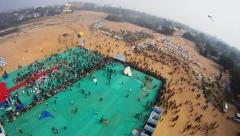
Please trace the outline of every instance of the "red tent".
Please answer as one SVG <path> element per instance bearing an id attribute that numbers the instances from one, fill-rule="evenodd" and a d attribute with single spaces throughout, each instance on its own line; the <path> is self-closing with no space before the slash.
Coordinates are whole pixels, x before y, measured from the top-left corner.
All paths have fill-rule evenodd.
<path id="1" fill-rule="evenodd" d="M 4 102 L 6 98 L 7 99 L 9 96 L 9 94 L 6 88 L 6 86 L 5 82 L 1 82 L 0 85 L 0 103 Z"/>

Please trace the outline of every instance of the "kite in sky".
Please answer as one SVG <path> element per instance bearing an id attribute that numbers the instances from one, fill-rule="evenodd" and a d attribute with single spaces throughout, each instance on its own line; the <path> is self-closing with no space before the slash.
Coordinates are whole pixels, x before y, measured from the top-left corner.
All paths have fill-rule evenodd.
<path id="1" fill-rule="evenodd" d="M 212 16 L 210 15 L 208 15 L 208 17 L 213 23 L 214 21 L 214 20 Z"/>

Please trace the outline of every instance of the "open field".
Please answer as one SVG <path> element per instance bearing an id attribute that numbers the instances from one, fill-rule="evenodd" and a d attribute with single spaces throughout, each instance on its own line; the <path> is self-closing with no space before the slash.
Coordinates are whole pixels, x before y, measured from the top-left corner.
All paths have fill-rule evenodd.
<path id="1" fill-rule="evenodd" d="M 0 40 L 0 55 L 6 58 L 8 65 L 3 69 L 9 72 L 15 70 L 20 66 L 24 66 L 32 63 L 37 60 L 41 60 L 61 51 L 74 47 L 78 42 L 75 34 L 81 31 L 84 32 L 85 47 L 91 50 L 100 52 L 108 56 L 114 56 L 118 53 L 124 53 L 127 61 L 135 64 L 142 68 L 150 70 L 167 79 L 166 82 L 166 88 L 164 88 L 164 96 L 163 101 L 157 103 L 167 111 L 162 118 L 158 125 L 154 135 L 173 136 L 184 136 L 193 135 L 200 136 L 204 135 L 227 136 L 235 136 L 239 130 L 240 126 L 231 120 L 237 110 L 231 105 L 228 113 L 223 113 L 219 107 L 214 106 L 214 104 L 204 96 L 200 80 L 197 80 L 191 71 L 185 71 L 183 65 L 172 57 L 171 58 L 171 53 L 166 53 L 165 57 L 158 61 L 154 58 L 160 58 L 159 53 L 152 51 L 144 51 L 147 55 L 134 53 L 131 46 L 126 46 L 125 41 L 117 40 L 101 33 L 89 31 L 89 26 L 94 23 L 100 22 L 105 26 L 117 31 L 121 30 L 138 31 L 143 30 L 151 32 L 150 30 L 126 23 L 123 24 L 110 22 L 103 19 L 106 14 L 86 11 L 81 11 L 71 14 L 67 14 L 59 16 L 43 18 L 30 22 L 20 27 L 21 28 L 20 32 L 9 35 Z M 200 66 L 195 66 L 198 73 L 203 73 L 206 77 L 206 79 L 210 77 L 214 80 L 216 80 L 219 74 L 219 65 L 198 54 L 193 43 L 182 38 L 177 35 L 173 36 L 166 36 L 154 33 L 154 39 L 157 40 L 168 39 L 176 43 L 188 51 L 189 56 L 198 62 Z M 221 95 L 224 91 L 225 84 L 228 80 L 228 74 L 224 72 L 224 78 L 218 82 L 222 83 L 223 86 L 218 88 L 211 88 L 211 92 L 216 90 L 221 98 L 222 103 L 225 96 Z M 64 33 L 68 33 L 69 35 L 65 40 L 62 36 Z M 161 47 L 164 44 L 158 41 L 157 46 Z M 198 116 L 202 116 L 199 121 L 195 121 Z M 41 26 L 38 27 L 32 27 L 37 24 Z M 177 120 L 172 120 L 177 118 Z M 3 70 L 0 73 L 2 74 Z"/>

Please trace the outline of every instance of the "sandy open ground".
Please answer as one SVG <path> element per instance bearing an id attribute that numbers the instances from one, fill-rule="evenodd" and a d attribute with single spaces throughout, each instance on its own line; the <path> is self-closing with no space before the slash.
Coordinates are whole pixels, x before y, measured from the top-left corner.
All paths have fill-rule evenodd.
<path id="1" fill-rule="evenodd" d="M 5 69 L 9 72 L 14 70 L 21 66 L 27 65 L 36 61 L 42 59 L 66 49 L 74 46 L 74 44 L 78 43 L 75 34 L 81 31 L 84 32 L 85 47 L 93 50 L 97 50 L 106 55 L 113 56 L 120 52 L 127 54 L 127 61 L 137 61 L 139 66 L 143 67 L 147 65 L 149 69 L 160 74 L 167 79 L 166 86 L 166 97 L 172 94 L 167 101 L 175 104 L 175 108 L 168 108 L 159 123 L 154 133 L 155 136 L 184 136 L 193 135 L 200 136 L 204 135 L 227 136 L 235 136 L 239 130 L 240 126 L 228 118 L 233 117 L 236 109 L 230 105 L 230 109 L 229 113 L 223 113 L 218 109 L 214 107 L 212 103 L 207 101 L 202 92 L 194 83 L 200 84 L 189 71 L 187 74 L 181 67 L 173 63 L 163 64 L 156 61 L 150 58 L 145 58 L 141 55 L 137 55 L 128 49 L 132 48 L 128 46 L 127 47 L 124 41 L 115 40 L 115 39 L 96 32 L 91 32 L 88 26 L 99 21 L 105 25 L 115 31 L 125 30 L 134 31 L 138 31 L 143 30 L 151 32 L 152 31 L 127 23 L 119 23 L 106 21 L 102 18 L 107 14 L 85 11 L 84 11 L 52 17 L 48 17 L 35 20 L 21 26 L 21 31 L 7 36 L 0 39 L 0 55 L 7 59 L 7 65 L 4 69 L 0 71 L 1 75 Z M 155 33 L 155 39 L 167 39 L 171 40 L 185 48 L 194 59 L 197 60 L 200 65 L 197 69 L 208 77 L 214 77 L 214 75 L 219 75 L 219 70 L 220 66 L 208 59 L 198 54 L 193 43 L 176 35 L 170 37 Z M 196 122 L 196 117 L 202 115 L 200 122 Z M 63 32 L 69 34 L 68 38 L 62 36 Z M 206 131 L 211 125 L 212 123 L 213 129 Z M 190 126 L 188 129 L 184 130 L 185 126 Z M 154 52 L 148 53 L 154 55 Z M 195 97 L 199 94 L 199 98 Z M 177 117 L 177 121 L 173 119 Z"/>

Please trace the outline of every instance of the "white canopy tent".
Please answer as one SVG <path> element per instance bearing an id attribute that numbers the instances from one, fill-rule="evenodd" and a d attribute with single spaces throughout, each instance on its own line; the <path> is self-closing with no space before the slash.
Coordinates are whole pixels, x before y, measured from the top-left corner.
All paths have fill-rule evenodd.
<path id="1" fill-rule="evenodd" d="M 93 81 L 96 85 L 97 81 L 97 78 L 94 77 L 93 80 Z"/>
<path id="2" fill-rule="evenodd" d="M 124 54 L 122 53 L 117 53 L 115 57 L 114 58 L 124 62 L 126 61 L 126 58 Z"/>
<path id="3" fill-rule="evenodd" d="M 127 66 L 124 70 L 124 74 L 130 77 L 132 76 L 132 72 L 130 68 L 130 66 Z"/>
<path id="4" fill-rule="evenodd" d="M 3 67 L 7 64 L 5 58 L 4 58 L 0 56 L 0 67 Z"/>

